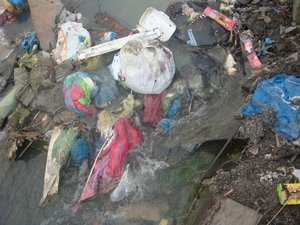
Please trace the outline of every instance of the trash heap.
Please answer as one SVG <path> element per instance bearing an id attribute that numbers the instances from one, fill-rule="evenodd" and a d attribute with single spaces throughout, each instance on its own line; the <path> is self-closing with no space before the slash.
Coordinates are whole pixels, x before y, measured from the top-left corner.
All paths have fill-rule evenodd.
<path id="1" fill-rule="evenodd" d="M 27 32 L 11 42 L 2 34 L 0 44 L 1 75 L 0 80 L 0 137 L 9 159 L 14 160 L 22 157 L 34 141 L 41 140 L 48 144 L 48 149 L 43 192 L 40 205 L 50 202 L 59 191 L 60 173 L 64 166 L 84 167 L 89 164 L 89 170 L 79 199 L 74 202 L 72 209 L 76 213 L 83 202 L 109 192 L 113 202 L 124 200 L 134 190 L 131 183 L 137 182 L 131 177 L 128 156 L 133 152 L 162 161 L 160 169 L 175 165 L 206 141 L 228 138 L 236 133 L 233 137 L 247 140 L 248 144 L 241 156 L 249 165 L 241 164 L 226 172 L 222 168 L 207 182 L 211 192 L 222 194 L 252 209 L 257 209 L 256 199 L 261 198 L 265 208 L 261 211 L 264 223 L 276 214 L 271 210 L 278 209 L 276 187 L 279 182 L 280 203 L 284 206 L 287 200 L 282 197 L 285 183 L 294 183 L 295 178 L 291 174 L 290 167 L 294 167 L 299 149 L 299 83 L 300 67 L 299 62 L 300 40 L 299 26 L 291 25 L 292 6 L 290 1 L 273 2 L 265 1 L 250 1 L 200 2 L 193 1 L 171 3 L 165 13 L 149 7 L 141 17 L 136 29 L 131 31 L 106 13 L 96 14 L 96 22 L 107 27 L 107 32 L 98 32 L 85 29 L 82 15 L 62 9 L 57 17 L 57 41 L 51 52 L 44 51 L 40 45 L 39 34 L 35 32 Z M 16 15 L 22 12 L 25 6 L 16 1 L 3 1 L 7 9 L 0 14 L 0 25 L 11 23 Z M 252 192 L 248 195 L 250 187 L 257 191 L 266 181 L 264 196 Z M 289 154 L 295 157 L 293 161 L 286 162 L 280 153 Z M 240 120 L 235 119 L 239 112 Z"/>

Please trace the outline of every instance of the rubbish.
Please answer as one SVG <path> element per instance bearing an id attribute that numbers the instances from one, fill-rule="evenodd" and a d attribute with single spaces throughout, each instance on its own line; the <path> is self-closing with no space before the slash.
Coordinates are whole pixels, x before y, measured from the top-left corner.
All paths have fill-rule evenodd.
<path id="1" fill-rule="evenodd" d="M 91 38 L 89 32 L 85 29 L 83 28 L 81 23 L 69 22 L 67 22 L 62 24 L 58 33 L 56 48 L 52 51 L 52 54 L 57 63 L 60 64 L 64 61 L 67 60 L 74 60 L 76 57 L 77 52 L 81 50 L 91 46 Z"/>
<path id="2" fill-rule="evenodd" d="M 89 158 L 90 150 L 89 146 L 86 140 L 81 138 L 78 138 L 74 143 L 71 148 L 71 156 L 73 161 L 75 165 L 79 167 L 83 162 L 85 160 Z"/>
<path id="3" fill-rule="evenodd" d="M 199 13 L 194 11 L 194 9 L 189 6 L 189 5 L 185 3 L 185 4 L 182 5 L 182 13 L 188 17 L 189 18 L 188 21 L 192 23 L 194 23 L 197 19 L 201 18 L 202 15 Z"/>
<path id="4" fill-rule="evenodd" d="M 95 107 L 91 104 L 92 102 L 91 98 L 92 99 L 96 94 L 98 90 L 97 86 L 94 83 L 91 78 L 88 77 L 88 74 L 81 72 L 75 72 L 65 78 L 63 91 L 65 96 L 65 103 L 68 109 L 73 112 L 81 116 L 86 115 L 93 115 L 96 111 Z"/>
<path id="5" fill-rule="evenodd" d="M 175 39 L 177 39 L 186 43 L 191 46 L 209 46 L 213 45 L 227 41 L 229 35 L 227 31 L 219 24 L 212 19 L 206 16 L 202 13 L 207 6 L 209 6 L 215 10 L 219 10 L 219 5 L 215 3 L 211 2 L 203 2 L 189 1 L 187 2 L 175 2 L 170 4 L 167 9 L 166 13 L 175 24 L 177 28 L 174 34 Z M 201 16 L 200 17 L 195 13 L 197 19 L 192 23 L 189 18 L 183 12 L 184 5 L 187 5 L 195 11 L 193 12 L 199 12 Z"/>
<path id="6" fill-rule="evenodd" d="M 16 97 L 17 87 L 14 87 L 2 100 L 1 98 L 0 105 L 0 124 L 1 126 L 5 118 L 13 112 L 17 106 L 18 103 L 17 102 Z"/>
<path id="7" fill-rule="evenodd" d="M 165 98 L 166 94 L 167 93 L 163 92 L 159 95 L 145 95 L 144 98 L 144 103 L 145 107 L 144 111 L 143 122 L 152 126 L 157 126 L 164 116 L 163 107 L 163 99 Z"/>
<path id="8" fill-rule="evenodd" d="M 14 22 L 15 22 L 16 18 L 15 14 L 10 13 L 8 10 L 5 10 L 5 11 L 1 13 L 0 18 L 0 26 L 2 26 L 6 24 L 10 24 Z"/>
<path id="9" fill-rule="evenodd" d="M 82 18 L 82 14 L 80 13 L 73 13 L 69 11 L 65 8 L 62 8 L 62 9 L 59 14 L 58 17 L 58 22 L 59 20 L 58 24 L 62 24 L 68 22 L 80 22 L 80 21 Z"/>
<path id="10" fill-rule="evenodd" d="M 300 183 L 281 183 L 277 185 L 277 192 L 279 199 L 280 204 L 283 205 L 296 205 L 300 204 Z"/>
<path id="11" fill-rule="evenodd" d="M 134 111 L 142 105 L 142 103 L 138 100 L 134 99 L 134 95 L 130 94 L 122 101 L 122 106 L 118 107 L 118 108 L 111 112 L 106 109 L 102 110 L 98 115 L 97 129 L 100 131 L 101 135 L 103 138 L 107 138 L 111 132 L 112 129 L 114 124 L 118 119 L 122 117 L 126 117 L 130 118 L 133 114 Z"/>
<path id="12" fill-rule="evenodd" d="M 26 123 L 27 122 L 30 115 L 30 111 L 28 109 L 22 108 L 18 108 L 18 109 L 8 117 L 8 124 L 12 127 L 16 129 L 20 129 L 23 128 Z"/>
<path id="13" fill-rule="evenodd" d="M 237 69 L 233 67 L 237 64 L 236 63 L 232 55 L 233 54 L 228 54 L 226 60 L 224 64 L 224 69 L 228 72 L 226 73 L 230 76 L 234 76 L 236 74 L 237 70 Z"/>
<path id="14" fill-rule="evenodd" d="M 121 178 L 122 174 L 123 165 L 128 153 L 131 149 L 136 148 L 143 140 L 143 136 L 141 132 L 136 128 L 134 126 L 127 117 L 123 117 L 116 122 L 114 126 L 114 135 L 109 145 L 99 152 L 101 159 L 95 162 L 94 168 L 92 168 L 91 175 L 88 180 L 82 192 L 79 202 L 95 197 L 101 193 L 105 193 L 109 191 L 114 188 Z M 99 158 L 97 156 L 96 160 Z"/>
<path id="15" fill-rule="evenodd" d="M 38 49 L 39 46 L 39 42 L 35 32 L 27 32 L 24 36 L 22 41 L 21 44 L 21 49 L 26 52 L 29 53 L 30 53 L 34 50 Z"/>
<path id="16" fill-rule="evenodd" d="M 123 81 L 124 84 L 132 90 L 141 94 L 159 94 L 171 84 L 175 71 L 175 65 L 172 52 L 167 48 L 161 45 L 157 42 L 147 43 L 137 40 L 131 41 L 122 47 L 120 53 L 116 54 L 110 68 L 112 74 L 115 79 Z"/>
<path id="17" fill-rule="evenodd" d="M 266 41 L 262 44 L 261 50 L 258 52 L 257 56 L 258 54 L 258 58 L 259 57 L 267 55 L 268 51 L 267 52 L 267 47 L 273 44 L 275 41 L 268 37 L 264 40 Z"/>
<path id="18" fill-rule="evenodd" d="M 203 13 L 214 20 L 221 25 L 226 29 L 230 31 L 232 31 L 233 28 L 236 22 L 228 17 L 209 7 L 207 7 L 204 11 Z"/>
<path id="19" fill-rule="evenodd" d="M 181 109 L 181 100 L 178 96 L 174 95 L 168 95 L 164 98 L 163 103 L 164 113 L 166 114 L 167 118 L 171 119 L 175 119 L 179 114 Z"/>
<path id="20" fill-rule="evenodd" d="M 267 80 L 261 82 L 256 89 L 253 96 L 252 102 L 244 108 L 242 109 L 242 113 L 246 116 L 251 116 L 257 114 L 261 114 L 265 111 L 274 111 L 276 119 L 275 124 L 275 132 L 281 135 L 285 138 L 290 141 L 294 140 L 298 138 L 300 134 L 300 126 L 298 122 L 298 118 L 300 114 L 300 107 L 297 103 L 300 97 L 300 79 L 294 76 L 290 76 L 283 74 L 278 74 L 273 77 Z"/>
<path id="21" fill-rule="evenodd" d="M 158 39 L 163 42 L 168 41 L 175 31 L 176 29 L 175 25 L 164 13 L 153 8 L 149 7 L 145 11 L 140 19 L 136 29 L 140 32 L 139 33 L 133 34 L 126 37 L 122 38 L 109 42 L 105 43 L 80 51 L 77 56 L 79 60 L 87 59 L 88 58 L 117 50 L 121 48 L 129 42 L 140 39 L 143 42 L 151 40 Z"/>
<path id="22" fill-rule="evenodd" d="M 24 8 L 24 4 L 23 0 L 2 0 L 3 4 L 7 10 L 11 13 L 16 14 L 20 14 L 22 11 L 23 6 Z"/>
<path id="23" fill-rule="evenodd" d="M 111 75 L 108 69 L 104 68 L 106 69 L 104 69 L 89 73 L 89 77 L 91 78 L 98 88 L 98 92 L 97 93 L 93 99 L 93 104 L 94 104 L 96 108 L 103 108 L 110 104 L 113 100 L 117 99 L 119 92 L 116 82 Z"/>
<path id="24" fill-rule="evenodd" d="M 131 30 L 122 24 L 114 18 L 105 12 L 100 12 L 95 14 L 95 22 L 99 24 L 101 24 L 101 26 L 103 26 L 108 30 L 112 31 L 116 33 L 122 37 L 124 37 L 130 34 Z"/>
<path id="25" fill-rule="evenodd" d="M 175 122 L 174 120 L 168 119 L 162 119 L 159 124 L 160 126 L 163 130 L 163 134 L 169 134 L 172 127 L 174 126 Z"/>
<path id="26" fill-rule="evenodd" d="M 105 42 L 109 42 L 115 40 L 119 38 L 118 34 L 114 32 L 105 32 L 103 36 L 103 37 L 102 41 Z"/>
<path id="27" fill-rule="evenodd" d="M 49 145 L 47 158 L 45 174 L 44 183 L 43 195 L 40 202 L 40 205 L 44 204 L 48 200 L 54 195 L 58 193 L 60 175 L 60 171 L 62 167 L 66 162 L 68 158 L 71 148 L 77 137 L 77 132 L 76 128 L 71 128 L 67 130 L 64 130 L 56 126 L 53 131 Z"/>
<path id="28" fill-rule="evenodd" d="M 36 53 L 32 52 L 31 54 L 25 53 L 18 61 L 19 68 L 20 67 L 25 67 L 31 69 L 41 60 L 44 58 L 48 58 L 49 54 L 46 52 L 41 51 L 41 52 Z"/>
<path id="29" fill-rule="evenodd" d="M 252 43 L 252 35 L 250 31 L 249 30 L 242 32 L 240 35 L 241 46 L 243 55 L 247 58 L 252 68 L 257 68 L 261 67 L 262 64 L 261 63 L 257 56 Z"/>

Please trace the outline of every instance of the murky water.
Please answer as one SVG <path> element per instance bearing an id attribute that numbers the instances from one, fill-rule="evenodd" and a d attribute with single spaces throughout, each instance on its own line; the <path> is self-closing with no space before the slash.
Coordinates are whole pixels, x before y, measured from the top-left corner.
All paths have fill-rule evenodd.
<path id="1" fill-rule="evenodd" d="M 53 202 L 42 208 L 38 207 L 42 194 L 47 152 L 43 151 L 38 151 L 33 147 L 21 159 L 10 163 L 0 151 L 0 225 L 15 225 L 19 224 L 26 225 L 78 224 L 95 225 L 122 224 L 135 225 L 159 224 L 160 220 L 172 218 L 179 224 L 183 222 L 188 209 L 198 189 L 197 180 L 206 170 L 218 151 L 222 148 L 224 142 L 213 142 L 203 146 L 198 152 L 192 154 L 186 153 L 186 159 L 174 167 L 170 167 L 155 171 L 155 178 L 147 179 L 139 179 L 138 191 L 131 192 L 124 201 L 117 203 L 111 203 L 109 194 L 102 195 L 93 200 L 83 203 L 78 213 L 74 216 L 70 209 L 79 196 L 77 190 L 80 178 L 78 168 L 68 166 L 62 172 L 59 195 Z M 169 1 L 156 0 L 152 1 L 146 0 L 84 0 L 77 10 L 89 19 L 89 27 L 101 27 L 94 23 L 94 13 L 104 10 L 129 27 L 134 28 L 145 9 L 150 6 L 164 11 L 169 3 Z M 192 59 L 177 46 L 172 49 L 177 66 L 189 64 Z M 138 162 L 132 162 L 134 165 L 140 165 L 147 175 L 151 168 L 142 167 L 146 165 L 163 165 L 144 156 L 145 165 Z M 18 25 L 14 28 L 9 28 L 11 36 L 18 29 Z M 227 160 L 226 156 L 219 164 Z"/>

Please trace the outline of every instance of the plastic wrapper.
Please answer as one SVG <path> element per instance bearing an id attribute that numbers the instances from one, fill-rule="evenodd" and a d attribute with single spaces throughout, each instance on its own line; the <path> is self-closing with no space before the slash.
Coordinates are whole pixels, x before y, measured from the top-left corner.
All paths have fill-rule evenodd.
<path id="1" fill-rule="evenodd" d="M 143 122 L 152 126 L 157 126 L 164 116 L 163 105 L 163 100 L 166 95 L 166 93 L 164 92 L 159 95 L 145 95 L 144 98 L 144 103 L 145 107 L 144 111 Z"/>
<path id="2" fill-rule="evenodd" d="M 52 52 L 52 54 L 57 63 L 59 64 L 66 60 L 72 60 L 76 58 L 76 54 L 78 51 L 91 46 L 91 38 L 89 32 L 85 29 L 83 28 L 81 23 L 77 23 L 68 21 L 70 22 L 63 23 L 58 33 L 58 35 L 56 47 Z"/>
<path id="3" fill-rule="evenodd" d="M 82 166 L 80 165 L 84 162 L 83 161 L 89 158 L 90 150 L 89 146 L 86 140 L 81 138 L 80 138 L 75 141 L 76 142 L 72 145 L 71 152 L 71 156 L 72 160 L 76 166 Z"/>

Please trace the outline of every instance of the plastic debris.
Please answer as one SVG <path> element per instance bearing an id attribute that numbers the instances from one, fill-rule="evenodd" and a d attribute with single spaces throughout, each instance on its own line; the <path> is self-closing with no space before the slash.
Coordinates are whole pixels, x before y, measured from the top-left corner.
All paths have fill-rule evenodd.
<path id="1" fill-rule="evenodd" d="M 233 28 L 236 22 L 228 17 L 209 7 L 207 7 L 204 11 L 203 13 L 214 20 L 221 25 L 226 29 L 230 31 L 232 31 Z"/>
<path id="2" fill-rule="evenodd" d="M 46 52 L 42 51 L 37 53 L 32 52 L 31 54 L 25 53 L 18 61 L 19 68 L 20 67 L 25 67 L 31 69 L 38 63 L 36 62 L 38 62 L 44 58 L 48 58 L 51 56 Z"/>
<path id="3" fill-rule="evenodd" d="M 52 54 L 57 63 L 60 64 L 64 61 L 67 60 L 74 60 L 78 51 L 91 46 L 91 38 L 89 32 L 85 29 L 83 28 L 81 23 L 69 22 L 67 22 L 62 24 L 60 29 L 58 33 L 58 35 L 56 47 L 52 52 Z"/>
<path id="4" fill-rule="evenodd" d="M 71 156 L 73 161 L 75 165 L 79 167 L 83 162 L 85 160 L 89 158 L 90 150 L 89 146 L 86 140 L 81 138 L 80 138 L 75 141 L 76 142 L 72 145 L 71 152 Z"/>
<path id="5" fill-rule="evenodd" d="M 110 67 L 113 77 L 117 80 L 123 81 L 125 85 L 135 92 L 142 94 L 159 94 L 171 84 L 175 71 L 175 65 L 172 53 L 171 51 L 157 42 L 147 43 L 135 40 L 129 42 L 121 49 L 120 53 L 115 55 L 112 65 Z"/>
<path id="6" fill-rule="evenodd" d="M 133 112 L 143 104 L 140 101 L 136 100 L 132 94 L 130 94 L 122 101 L 122 105 L 116 110 L 111 112 L 106 109 L 102 110 L 98 115 L 97 129 L 100 131 L 101 135 L 103 138 L 107 138 L 111 132 L 114 124 L 118 119 L 122 117 L 126 117 L 130 118 L 133 114 Z"/>
<path id="7" fill-rule="evenodd" d="M 279 199 L 280 204 L 283 205 L 299 205 L 300 203 L 300 183 L 281 183 L 277 185 L 277 192 Z"/>
<path id="8" fill-rule="evenodd" d="M 2 0 L 3 4 L 7 10 L 11 13 L 16 14 L 20 14 L 22 11 L 23 6 L 24 8 L 24 4 L 23 0 Z"/>
<path id="9" fill-rule="evenodd" d="M 123 117 L 116 122 L 114 126 L 114 135 L 109 145 L 103 149 L 100 153 L 100 159 L 96 162 L 91 174 L 90 178 L 87 182 L 82 192 L 79 202 L 95 197 L 101 193 L 105 193 L 113 189 L 118 183 L 122 175 L 123 165 L 129 151 L 134 148 L 141 144 L 143 140 L 143 136 L 141 132 L 136 128 L 134 126 L 127 117 Z"/>
<path id="10" fill-rule="evenodd" d="M 275 40 L 270 39 L 272 38 L 267 37 L 265 40 L 265 41 L 262 45 L 261 49 L 258 53 L 258 55 L 257 53 L 258 57 L 262 57 L 268 54 L 267 48 L 275 42 Z"/>
<path id="11" fill-rule="evenodd" d="M 31 52 L 39 47 L 39 42 L 35 32 L 27 32 L 24 36 L 22 41 L 21 44 L 21 49 L 26 52 L 28 53 L 32 53 Z"/>
<path id="12" fill-rule="evenodd" d="M 220 5 L 212 2 L 203 2 L 189 1 L 187 2 L 175 2 L 170 4 L 167 9 L 167 14 L 170 18 L 176 25 L 177 28 L 174 34 L 175 38 L 186 43 L 191 46 L 209 46 L 213 45 L 227 41 L 229 35 L 227 31 L 219 24 L 217 22 L 201 13 L 198 16 L 197 12 L 203 12 L 206 7 L 209 6 L 213 9 L 218 10 Z M 192 14 L 192 10 L 194 11 Z"/>
<path id="13" fill-rule="evenodd" d="M 60 175 L 60 171 L 62 167 L 66 162 L 70 153 L 71 148 L 77 137 L 77 132 L 76 128 L 71 128 L 68 130 L 64 130 L 56 126 L 53 131 L 49 145 L 47 158 L 45 174 L 44 183 L 43 195 L 40 202 L 40 205 L 44 204 L 48 200 L 54 195 L 58 193 Z"/>
<path id="14" fill-rule="evenodd" d="M 116 82 L 111 75 L 108 69 L 103 69 L 98 71 L 89 73 L 89 77 L 92 78 L 92 79 L 98 88 L 98 92 L 97 93 L 93 99 L 93 104 L 94 104 L 96 108 L 103 108 L 109 105 L 113 100 L 117 99 L 119 92 Z"/>
<path id="15" fill-rule="evenodd" d="M 300 123 L 299 125 L 298 120 L 300 113 L 300 108 L 299 104 L 300 96 L 300 79 L 294 76 L 288 76 L 284 74 L 279 74 L 267 80 L 261 82 L 256 89 L 251 103 L 242 109 L 242 113 L 246 116 L 251 116 L 257 114 L 261 114 L 265 111 L 269 111 L 274 112 L 276 117 L 275 126 L 275 132 L 281 135 L 288 140 L 294 140 L 298 138 L 300 134 Z"/>
<path id="16" fill-rule="evenodd" d="M 1 13 L 0 18 L 0 26 L 2 26 L 6 24 L 10 24 L 14 22 L 15 22 L 16 18 L 16 16 L 8 11 L 9 10 L 5 10 L 5 11 Z"/>
<path id="17" fill-rule="evenodd" d="M 144 98 L 144 104 L 145 106 L 143 120 L 144 123 L 153 126 L 157 126 L 164 116 L 163 105 L 163 100 L 167 94 L 164 92 L 159 95 L 145 95 Z"/>
<path id="18" fill-rule="evenodd" d="M 174 120 L 168 119 L 162 119 L 159 124 L 160 126 L 163 130 L 163 134 L 169 134 L 172 127 L 174 126 L 175 122 Z"/>
<path id="19" fill-rule="evenodd" d="M 96 85 L 94 83 L 91 78 L 88 77 L 88 74 L 81 72 L 76 72 L 66 77 L 64 81 L 64 86 L 63 91 L 64 93 L 65 103 L 68 109 L 73 112 L 81 116 L 88 115 L 93 115 L 96 111 L 95 107 L 92 104 L 92 99 L 97 93 L 98 89 Z"/>
<path id="20" fill-rule="evenodd" d="M 169 96 L 167 95 L 163 101 L 163 106 L 166 117 L 172 119 L 177 119 L 175 118 L 179 115 L 181 108 L 181 100 L 178 96 L 174 95 Z"/>

